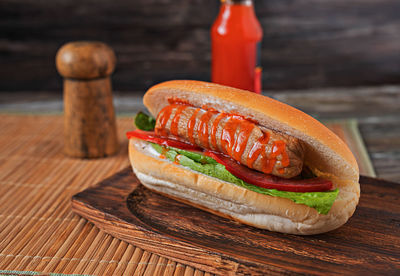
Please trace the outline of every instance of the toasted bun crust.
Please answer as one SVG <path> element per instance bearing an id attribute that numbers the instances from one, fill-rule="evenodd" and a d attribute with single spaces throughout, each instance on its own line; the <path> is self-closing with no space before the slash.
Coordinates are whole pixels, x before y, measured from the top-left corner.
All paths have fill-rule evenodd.
<path id="1" fill-rule="evenodd" d="M 246 91 L 209 83 L 196 81 L 168 81 L 152 87 L 144 97 L 144 104 L 155 117 L 163 107 L 169 104 L 168 99 L 176 99 L 183 100 L 194 106 L 201 107 L 205 105 L 222 112 L 240 114 L 255 121 L 260 125 L 298 138 L 306 144 L 305 162 L 315 174 L 331 180 L 340 192 L 328 215 L 321 215 L 314 209 L 307 206 L 295 203 L 288 199 L 263 195 L 215 178 L 204 175 L 150 154 L 145 150 L 148 143 L 131 137 L 129 148 L 129 155 L 132 166 L 140 181 L 147 187 L 151 189 L 221 215 L 230 217 L 246 224 L 273 231 L 296 234 L 316 234 L 332 230 L 344 224 L 354 212 L 359 198 L 360 188 L 358 182 L 359 176 L 358 167 L 354 157 L 346 145 L 332 132 L 313 118 L 294 108 L 267 97 Z"/>

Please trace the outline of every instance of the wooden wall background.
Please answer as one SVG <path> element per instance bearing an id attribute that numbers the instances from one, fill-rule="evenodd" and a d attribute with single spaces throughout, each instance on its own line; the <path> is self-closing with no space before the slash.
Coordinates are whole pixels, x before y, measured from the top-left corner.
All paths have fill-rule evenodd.
<path id="1" fill-rule="evenodd" d="M 113 79 L 114 90 L 144 90 L 154 83 L 173 78 L 184 78 L 208 80 L 210 72 L 210 50 L 209 29 L 218 11 L 219 4 L 216 0 L 24 0 L 0 0 L 0 91 L 39 90 L 61 90 L 61 80 L 55 69 L 54 58 L 56 51 L 63 43 L 74 40 L 100 40 L 108 43 L 117 51 L 118 63 Z M 264 30 L 264 38 L 262 52 L 262 64 L 264 68 L 263 84 L 266 89 L 279 89 L 336 86 L 349 86 L 400 83 L 400 0 L 256 0 L 256 12 Z"/>

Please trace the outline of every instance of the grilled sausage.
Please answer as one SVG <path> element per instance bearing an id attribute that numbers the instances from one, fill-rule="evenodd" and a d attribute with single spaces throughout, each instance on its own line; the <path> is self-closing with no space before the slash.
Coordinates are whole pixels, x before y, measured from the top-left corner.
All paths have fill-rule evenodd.
<path id="1" fill-rule="evenodd" d="M 221 152 L 228 155 L 242 164 L 254 169 L 265 173 L 287 178 L 291 178 L 300 174 L 303 166 L 304 150 L 301 142 L 296 138 L 265 128 L 260 127 L 255 123 L 240 116 L 218 112 L 213 110 L 207 110 L 180 104 L 173 104 L 162 109 L 157 117 L 155 130 L 157 134 L 168 137 L 173 137 L 181 139 L 204 148 Z"/>

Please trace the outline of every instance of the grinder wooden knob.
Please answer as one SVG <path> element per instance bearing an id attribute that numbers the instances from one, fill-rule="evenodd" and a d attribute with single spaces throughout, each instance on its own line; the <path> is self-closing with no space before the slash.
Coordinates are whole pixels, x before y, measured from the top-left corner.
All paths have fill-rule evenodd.
<path id="1" fill-rule="evenodd" d="M 68 43 L 61 47 L 58 52 L 56 58 L 56 65 L 58 71 L 64 78 L 64 153 L 69 156 L 83 158 L 95 158 L 108 156 L 117 152 L 119 147 L 117 138 L 115 116 L 112 97 L 111 82 L 110 76 L 115 69 L 116 59 L 115 55 L 112 49 L 104 43 L 98 42 L 86 42 L 85 41 Z"/>

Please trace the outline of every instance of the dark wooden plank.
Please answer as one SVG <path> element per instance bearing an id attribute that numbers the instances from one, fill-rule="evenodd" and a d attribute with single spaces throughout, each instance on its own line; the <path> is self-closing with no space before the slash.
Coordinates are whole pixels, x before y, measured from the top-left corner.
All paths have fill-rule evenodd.
<path id="1" fill-rule="evenodd" d="M 209 29 L 218 12 L 218 0 L 157 0 L 153 1 L 139 0 L 135 1 L 115 0 L 82 1 L 78 0 L 65 1 L 1 0 L 0 5 L 0 90 L 61 90 L 61 78 L 57 75 L 54 64 L 55 53 L 64 42 L 75 40 L 101 40 L 111 45 L 117 53 L 118 64 L 114 79 L 114 87 L 119 90 L 143 90 L 161 80 L 181 78 L 208 80 L 210 73 L 210 48 Z M 332 1 L 270 0 L 266 1 L 255 1 L 256 11 L 264 31 L 262 58 L 264 87 L 278 89 L 330 86 L 346 86 L 391 83 L 399 83 L 400 65 L 400 16 L 400 2 L 396 0 L 336 0 Z"/>
<path id="2" fill-rule="evenodd" d="M 377 179 L 361 177 L 361 200 L 356 212 L 346 225 L 328 233 L 311 236 L 299 236 L 270 232 L 243 225 L 208 213 L 152 192 L 140 184 L 129 167 L 115 175 L 76 195 L 72 199 L 73 210 L 94 223 L 100 228 L 114 236 L 150 251 L 209 272 L 221 274 L 235 273 L 244 274 L 281 274 L 285 273 L 296 274 L 368 274 L 395 275 L 400 269 L 400 209 L 398 202 L 400 195 L 398 184 Z"/>

